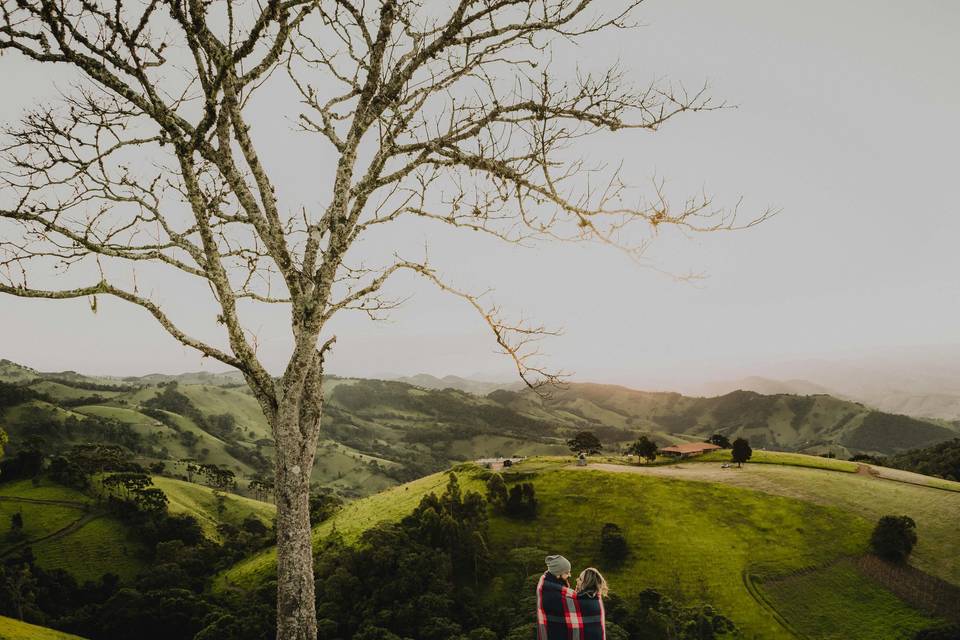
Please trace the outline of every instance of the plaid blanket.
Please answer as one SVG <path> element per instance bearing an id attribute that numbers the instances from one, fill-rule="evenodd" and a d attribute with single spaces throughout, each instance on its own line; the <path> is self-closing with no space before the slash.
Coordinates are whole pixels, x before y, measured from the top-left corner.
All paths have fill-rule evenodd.
<path id="1" fill-rule="evenodd" d="M 605 618 L 602 599 L 577 593 L 548 571 L 541 576 L 537 586 L 537 640 L 605 640 Z"/>

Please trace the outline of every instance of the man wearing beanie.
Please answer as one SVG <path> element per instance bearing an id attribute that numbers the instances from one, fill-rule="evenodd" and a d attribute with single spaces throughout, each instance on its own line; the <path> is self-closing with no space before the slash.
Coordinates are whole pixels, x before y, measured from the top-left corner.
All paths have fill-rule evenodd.
<path id="1" fill-rule="evenodd" d="M 537 640 L 582 640 L 582 621 L 579 613 L 575 591 L 568 586 L 567 580 L 571 571 L 571 563 L 562 555 L 550 555 L 545 558 L 547 569 L 540 579 L 537 586 Z"/>

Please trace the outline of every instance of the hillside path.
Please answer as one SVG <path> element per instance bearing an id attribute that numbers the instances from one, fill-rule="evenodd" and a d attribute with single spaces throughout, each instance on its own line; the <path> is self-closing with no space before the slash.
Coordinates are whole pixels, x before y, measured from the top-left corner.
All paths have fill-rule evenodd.
<path id="1" fill-rule="evenodd" d="M 38 499 L 13 496 L 0 496 L 0 502 L 16 502 L 46 505 L 65 506 L 63 507 L 75 508 L 83 510 L 87 510 L 89 506 L 88 503 L 76 501 Z"/>
<path id="2" fill-rule="evenodd" d="M 0 554 L 0 558 L 9 556 L 24 548 L 46 541 L 62 538 L 71 535 L 90 522 L 104 516 L 104 513 L 88 513 L 60 529 L 46 535 L 20 542 L 6 549 Z"/>

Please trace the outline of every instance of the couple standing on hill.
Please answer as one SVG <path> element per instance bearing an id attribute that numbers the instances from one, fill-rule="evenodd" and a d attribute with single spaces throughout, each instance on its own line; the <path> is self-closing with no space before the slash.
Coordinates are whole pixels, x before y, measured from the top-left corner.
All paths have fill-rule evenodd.
<path id="1" fill-rule="evenodd" d="M 547 569 L 537 584 L 537 640 L 606 640 L 603 598 L 607 593 L 607 584 L 602 575 L 595 568 L 587 568 L 579 575 L 575 589 L 570 588 L 568 580 L 571 573 L 571 563 L 561 555 L 546 556 Z"/>

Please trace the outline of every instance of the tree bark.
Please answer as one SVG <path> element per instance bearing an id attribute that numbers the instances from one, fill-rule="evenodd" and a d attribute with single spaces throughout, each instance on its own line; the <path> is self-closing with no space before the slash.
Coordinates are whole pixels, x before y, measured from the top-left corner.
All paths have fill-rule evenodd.
<path id="1" fill-rule="evenodd" d="M 311 527 L 309 509 L 310 476 L 313 464 L 313 451 L 305 451 L 304 442 L 280 444 L 281 431 L 285 440 L 300 432 L 298 420 L 277 427 L 278 442 L 275 466 L 275 486 L 277 549 L 277 640 L 316 640 L 317 632 Z"/>

